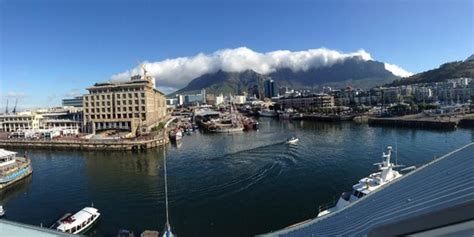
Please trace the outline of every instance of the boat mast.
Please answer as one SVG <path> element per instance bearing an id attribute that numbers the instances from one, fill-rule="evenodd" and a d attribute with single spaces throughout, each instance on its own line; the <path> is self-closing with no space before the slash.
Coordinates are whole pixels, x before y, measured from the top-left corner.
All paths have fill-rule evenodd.
<path id="1" fill-rule="evenodd" d="M 167 230 L 170 230 L 169 219 L 168 202 L 168 196 L 167 179 L 167 168 L 166 153 L 165 149 L 163 146 L 164 162 L 164 174 L 165 192 L 165 197 L 166 215 L 166 226 Z"/>

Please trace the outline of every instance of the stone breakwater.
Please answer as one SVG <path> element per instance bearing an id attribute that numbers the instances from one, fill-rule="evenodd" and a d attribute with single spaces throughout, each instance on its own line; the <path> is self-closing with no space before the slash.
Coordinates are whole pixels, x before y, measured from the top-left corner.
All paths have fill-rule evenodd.
<path id="1" fill-rule="evenodd" d="M 418 128 L 439 129 L 455 129 L 459 126 L 464 127 L 474 127 L 474 116 L 471 114 L 467 115 L 451 116 L 427 116 L 411 115 L 400 117 L 376 118 L 369 118 L 367 123 L 371 126 L 381 126 L 404 127 L 414 127 Z"/>

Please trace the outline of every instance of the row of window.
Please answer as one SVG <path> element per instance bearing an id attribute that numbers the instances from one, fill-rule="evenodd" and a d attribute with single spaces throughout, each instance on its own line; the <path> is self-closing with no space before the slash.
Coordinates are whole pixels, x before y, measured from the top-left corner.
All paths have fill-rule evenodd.
<path id="1" fill-rule="evenodd" d="M 102 113 L 109 112 L 109 113 L 111 112 L 111 108 L 110 107 L 108 108 L 91 108 L 90 110 L 87 108 L 85 109 L 85 113 L 88 114 L 89 112 L 90 111 L 90 113 L 96 113 L 104 112 Z M 116 107 L 116 111 L 119 112 L 127 112 L 127 107 Z M 140 111 L 140 107 L 139 106 L 135 106 L 133 110 L 133 107 L 128 107 L 128 111 Z M 146 107 L 145 106 L 141 106 L 141 111 L 145 111 Z"/>
<path id="2" fill-rule="evenodd" d="M 134 98 L 132 97 L 138 98 L 140 94 L 141 97 L 145 97 L 145 93 L 143 92 L 141 93 L 135 93 L 119 94 L 115 94 L 116 98 L 120 99 L 121 98 Z M 90 97 L 91 100 L 98 100 L 102 99 L 103 100 L 107 99 L 110 100 L 111 98 L 111 94 L 104 94 L 102 95 L 93 95 L 85 96 L 85 100 L 88 101 Z"/>
<path id="3" fill-rule="evenodd" d="M 113 91 L 114 92 L 129 92 L 138 91 L 142 91 L 145 89 L 142 87 L 133 87 L 131 88 L 123 88 L 105 89 L 98 89 L 90 91 L 91 95 L 92 94 L 109 93 Z"/>
<path id="4" fill-rule="evenodd" d="M 111 102 L 109 101 L 105 102 L 105 101 L 100 102 L 95 102 L 95 106 L 110 106 L 111 104 Z M 124 100 L 120 101 L 116 101 L 116 105 L 122 105 L 120 104 L 127 105 L 127 100 Z M 137 100 L 134 101 L 136 103 L 134 104 L 139 104 L 140 101 L 142 103 L 140 104 L 145 104 L 145 100 L 143 98 L 141 101 Z M 86 102 L 84 103 L 85 107 L 89 107 L 89 102 Z M 132 99 L 131 101 L 130 99 L 128 102 L 129 105 L 132 105 L 133 103 Z M 94 102 L 91 102 L 90 105 L 93 106 L 94 106 Z"/>
<path id="5" fill-rule="evenodd" d="M 120 119 L 125 118 L 123 119 L 130 118 L 140 118 L 140 113 L 125 113 L 123 114 L 119 114 L 113 115 L 109 114 L 105 115 L 106 114 L 98 115 L 90 115 L 90 119 Z M 141 113 L 141 116 L 142 120 L 146 120 L 146 113 Z M 89 119 L 89 116 L 86 117 Z"/>

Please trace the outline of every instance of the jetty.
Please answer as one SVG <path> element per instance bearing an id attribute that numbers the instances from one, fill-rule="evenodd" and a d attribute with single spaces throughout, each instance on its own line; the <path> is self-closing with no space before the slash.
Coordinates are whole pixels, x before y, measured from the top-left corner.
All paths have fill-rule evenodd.
<path id="1" fill-rule="evenodd" d="M 262 235 L 263 236 L 401 236 L 419 234 L 426 236 L 434 236 L 448 233 L 453 236 L 462 235 L 472 235 L 474 223 L 474 180 L 471 176 L 474 172 L 474 142 L 453 151 L 427 164 L 355 202 L 339 210 L 323 216 L 293 225 L 284 229 Z"/>

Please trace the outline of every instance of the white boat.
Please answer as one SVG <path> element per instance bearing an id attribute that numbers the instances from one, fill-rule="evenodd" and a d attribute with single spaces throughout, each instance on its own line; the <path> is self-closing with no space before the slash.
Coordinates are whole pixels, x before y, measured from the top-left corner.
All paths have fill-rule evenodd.
<path id="1" fill-rule="evenodd" d="M 28 176 L 32 173 L 31 161 L 26 155 L 23 157 L 16 157 L 17 153 L 3 149 L 0 149 L 0 190 L 7 187 Z"/>
<path id="2" fill-rule="evenodd" d="M 354 202 L 368 194 L 397 179 L 403 176 L 399 172 L 393 169 L 401 166 L 393 164 L 390 160 L 391 158 L 392 146 L 387 147 L 388 153 L 383 152 L 382 156 L 383 158 L 383 162 L 374 164 L 374 165 L 378 165 L 379 172 L 373 173 L 368 176 L 363 178 L 359 180 L 360 181 L 351 188 L 353 188 L 352 192 L 344 192 L 338 200 L 335 206 L 328 208 L 322 207 L 320 206 L 319 210 L 318 217 L 328 214 L 343 208 L 353 202 Z"/>
<path id="3" fill-rule="evenodd" d="M 285 142 L 288 144 L 295 144 L 299 142 L 299 138 L 296 137 L 292 137 L 290 138 Z"/>
<path id="4" fill-rule="evenodd" d="M 69 214 L 71 213 L 66 214 L 62 217 L 54 224 L 49 228 L 59 231 L 72 234 L 82 234 L 88 231 L 97 221 L 100 215 L 101 215 L 96 208 L 90 207 L 86 207 L 74 214 Z"/>
<path id="5" fill-rule="evenodd" d="M 1 204 L 0 206 L 0 218 L 4 216 L 5 214 L 5 210 Z"/>
<path id="6" fill-rule="evenodd" d="M 259 115 L 259 116 L 266 117 L 277 117 L 278 115 L 276 111 L 272 110 L 265 108 L 265 109 L 258 111 Z"/>

